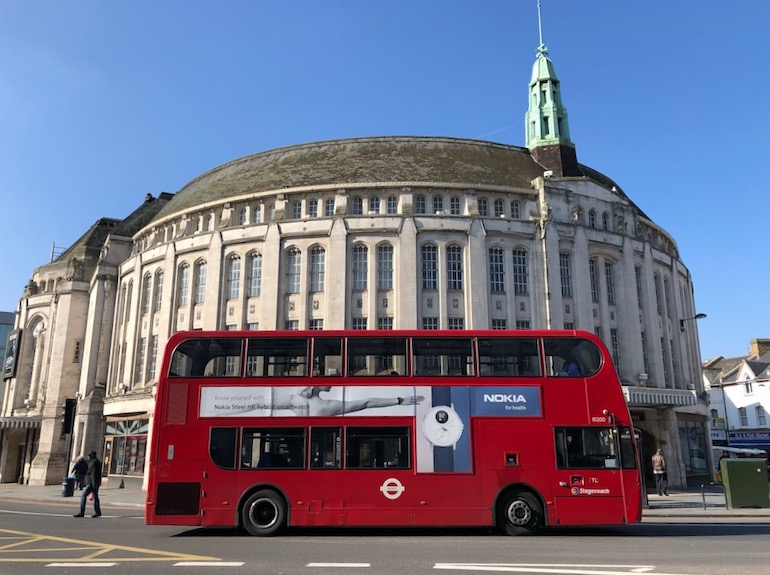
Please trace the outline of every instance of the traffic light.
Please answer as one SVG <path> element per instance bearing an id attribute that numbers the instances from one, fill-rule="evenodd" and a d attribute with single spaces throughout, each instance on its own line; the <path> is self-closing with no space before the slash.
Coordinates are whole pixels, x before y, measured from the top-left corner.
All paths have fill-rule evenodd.
<path id="1" fill-rule="evenodd" d="M 64 435 L 72 433 L 74 426 L 75 415 L 77 404 L 77 399 L 66 399 L 63 407 L 62 408 L 62 424 L 61 435 Z"/>

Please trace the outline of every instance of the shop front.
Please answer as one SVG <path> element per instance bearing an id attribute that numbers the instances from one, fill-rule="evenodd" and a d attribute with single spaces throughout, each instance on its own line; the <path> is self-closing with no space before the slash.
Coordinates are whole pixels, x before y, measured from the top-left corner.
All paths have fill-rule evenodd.
<path id="1" fill-rule="evenodd" d="M 110 476 L 110 481 L 121 480 L 128 478 L 142 478 L 144 474 L 145 457 L 147 452 L 147 444 L 149 429 L 149 419 L 145 414 L 141 416 L 125 417 L 108 417 L 105 435 L 103 455 L 103 476 Z"/>

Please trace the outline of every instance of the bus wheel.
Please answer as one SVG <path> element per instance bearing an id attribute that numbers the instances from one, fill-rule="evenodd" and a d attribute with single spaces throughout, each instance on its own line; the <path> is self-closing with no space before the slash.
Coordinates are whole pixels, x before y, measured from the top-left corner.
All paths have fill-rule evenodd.
<path id="1" fill-rule="evenodd" d="M 499 509 L 498 526 L 508 535 L 521 535 L 533 533 L 541 527 L 543 519 L 542 509 L 536 497 L 531 493 L 523 491 L 517 491 L 504 498 Z"/>
<path id="2" fill-rule="evenodd" d="M 270 536 L 278 534 L 286 525 L 287 512 L 284 500 L 276 492 L 269 490 L 260 490 L 251 495 L 244 504 L 242 510 L 242 522 L 243 526 L 249 534 L 257 536 Z"/>

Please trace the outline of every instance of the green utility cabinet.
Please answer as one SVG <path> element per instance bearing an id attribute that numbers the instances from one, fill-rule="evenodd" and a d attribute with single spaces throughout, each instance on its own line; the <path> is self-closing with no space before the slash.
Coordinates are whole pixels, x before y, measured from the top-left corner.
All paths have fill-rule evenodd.
<path id="1" fill-rule="evenodd" d="M 745 508 L 770 508 L 770 499 L 767 466 L 766 460 L 761 459 L 723 459 L 720 464 L 720 468 L 726 496 L 726 505 L 728 509 Z"/>

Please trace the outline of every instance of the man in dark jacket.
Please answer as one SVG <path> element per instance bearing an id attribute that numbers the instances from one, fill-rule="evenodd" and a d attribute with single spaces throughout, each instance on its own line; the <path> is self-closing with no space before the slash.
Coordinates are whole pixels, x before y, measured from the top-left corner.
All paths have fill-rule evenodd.
<path id="1" fill-rule="evenodd" d="M 80 503 L 80 512 L 74 515 L 74 517 L 84 517 L 86 504 L 89 494 L 93 494 L 94 514 L 91 516 L 95 518 L 101 516 L 100 502 L 98 493 L 101 482 L 101 461 L 98 459 L 96 451 L 91 451 L 88 456 L 88 468 L 85 478 L 85 487 L 82 493 Z"/>
<path id="2" fill-rule="evenodd" d="M 77 487 L 82 490 L 85 486 L 85 478 L 88 468 L 88 464 L 85 459 L 81 454 L 74 465 L 72 470 L 72 474 L 76 480 Z"/>

